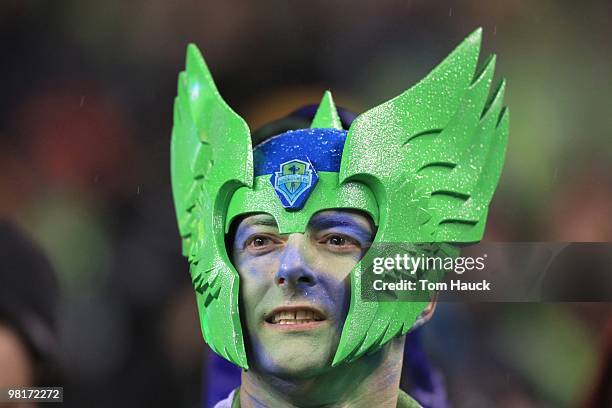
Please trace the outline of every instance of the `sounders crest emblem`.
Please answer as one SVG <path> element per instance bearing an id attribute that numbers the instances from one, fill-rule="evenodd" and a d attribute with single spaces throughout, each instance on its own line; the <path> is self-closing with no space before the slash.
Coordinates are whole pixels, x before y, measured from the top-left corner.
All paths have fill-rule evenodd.
<path id="1" fill-rule="evenodd" d="M 280 171 L 274 172 L 270 180 L 284 208 L 287 209 L 298 210 L 302 208 L 310 193 L 316 184 L 318 178 L 311 163 L 296 159 L 294 159 L 280 164 Z"/>

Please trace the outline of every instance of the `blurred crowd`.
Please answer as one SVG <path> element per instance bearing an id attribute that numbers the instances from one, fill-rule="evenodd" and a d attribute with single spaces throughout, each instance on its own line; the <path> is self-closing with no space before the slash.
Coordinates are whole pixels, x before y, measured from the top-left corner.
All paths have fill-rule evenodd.
<path id="1" fill-rule="evenodd" d="M 183 68 L 186 45 L 192 41 L 199 46 L 226 101 L 247 121 L 252 130 L 301 106 L 318 102 L 324 89 L 331 89 L 338 105 L 359 113 L 402 92 L 421 78 L 478 25 L 485 29 L 482 58 L 493 51 L 498 55 L 496 78 L 508 78 L 506 102 L 511 112 L 511 129 L 505 169 L 491 209 L 485 240 L 496 241 L 612 241 L 612 116 L 610 110 L 612 59 L 612 27 L 607 23 L 612 7 L 608 2 L 445 1 L 439 2 L 386 0 L 377 2 L 183 1 L 44 2 L 8 0 L 0 3 L 0 85 L 0 218 L 10 220 L 42 247 L 54 269 L 61 298 L 57 303 L 57 353 L 68 407 L 199 406 L 207 379 L 202 375 L 209 351 L 202 340 L 186 261 L 181 257 L 169 182 L 169 143 L 177 75 Z M 458 407 L 530 407 L 595 405 L 594 390 L 603 375 L 610 382 L 612 309 L 609 303 L 487 304 L 440 304 L 433 321 L 423 328 L 422 339 L 428 354 L 444 376 L 450 400 Z M 47 289 L 33 276 L 30 283 L 43 293 Z"/>

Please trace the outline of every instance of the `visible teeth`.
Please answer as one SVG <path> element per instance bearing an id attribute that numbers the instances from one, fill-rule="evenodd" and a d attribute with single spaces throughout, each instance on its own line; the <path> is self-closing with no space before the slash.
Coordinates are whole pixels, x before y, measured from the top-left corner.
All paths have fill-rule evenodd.
<path id="1" fill-rule="evenodd" d="M 306 310 L 298 310 L 296 313 L 296 319 L 312 319 L 314 314 L 312 311 Z"/>
<path id="2" fill-rule="evenodd" d="M 295 311 L 281 311 L 273 315 L 269 322 L 276 324 L 292 324 L 309 323 L 315 321 L 321 321 L 325 319 L 317 313 L 310 310 L 297 310 Z"/>
<path id="3" fill-rule="evenodd" d="M 304 324 L 313 322 L 316 320 L 310 319 L 305 319 L 291 320 L 283 319 L 279 321 L 279 324 L 284 325 Z"/>

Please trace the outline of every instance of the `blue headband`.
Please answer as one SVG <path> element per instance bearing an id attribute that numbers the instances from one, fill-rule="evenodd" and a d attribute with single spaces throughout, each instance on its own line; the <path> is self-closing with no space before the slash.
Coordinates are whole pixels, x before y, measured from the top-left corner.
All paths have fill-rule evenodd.
<path id="1" fill-rule="evenodd" d="M 317 171 L 338 172 L 347 131 L 324 128 L 316 128 L 289 131 L 273 137 L 254 148 L 254 176 L 271 175 L 270 180 L 284 208 L 291 210 L 297 210 L 301 209 L 318 180 Z"/>

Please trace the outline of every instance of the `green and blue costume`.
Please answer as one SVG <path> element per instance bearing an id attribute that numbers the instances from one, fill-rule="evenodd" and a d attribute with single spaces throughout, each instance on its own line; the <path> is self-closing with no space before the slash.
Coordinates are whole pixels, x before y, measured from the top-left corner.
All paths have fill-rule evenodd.
<path id="1" fill-rule="evenodd" d="M 281 234 L 304 232 L 311 215 L 326 209 L 349 209 L 362 211 L 370 215 L 378 230 L 373 242 L 407 242 L 452 245 L 477 242 L 482 238 L 490 202 L 500 177 L 507 143 L 509 114 L 503 103 L 505 81 L 501 82 L 488 97 L 494 74 L 495 56 L 489 57 L 481 70 L 476 70 L 482 33 L 479 29 L 466 38 L 451 54 L 422 80 L 398 96 L 359 115 L 348 130 L 343 130 L 330 93 L 326 91 L 310 128 L 287 132 L 272 138 L 253 150 L 248 125 L 221 98 L 203 58 L 195 45 L 188 46 L 186 70 L 179 75 L 178 95 L 175 101 L 171 153 L 172 185 L 180 235 L 195 289 L 204 339 L 215 352 L 244 369 L 249 367 L 239 309 L 240 276 L 230 261 L 225 245 L 225 237 L 234 218 L 252 213 L 267 213 L 274 216 Z M 351 302 L 333 365 L 357 359 L 364 354 L 376 351 L 393 338 L 408 333 L 427 302 L 364 302 L 361 296 L 360 264 L 351 271 Z"/>

